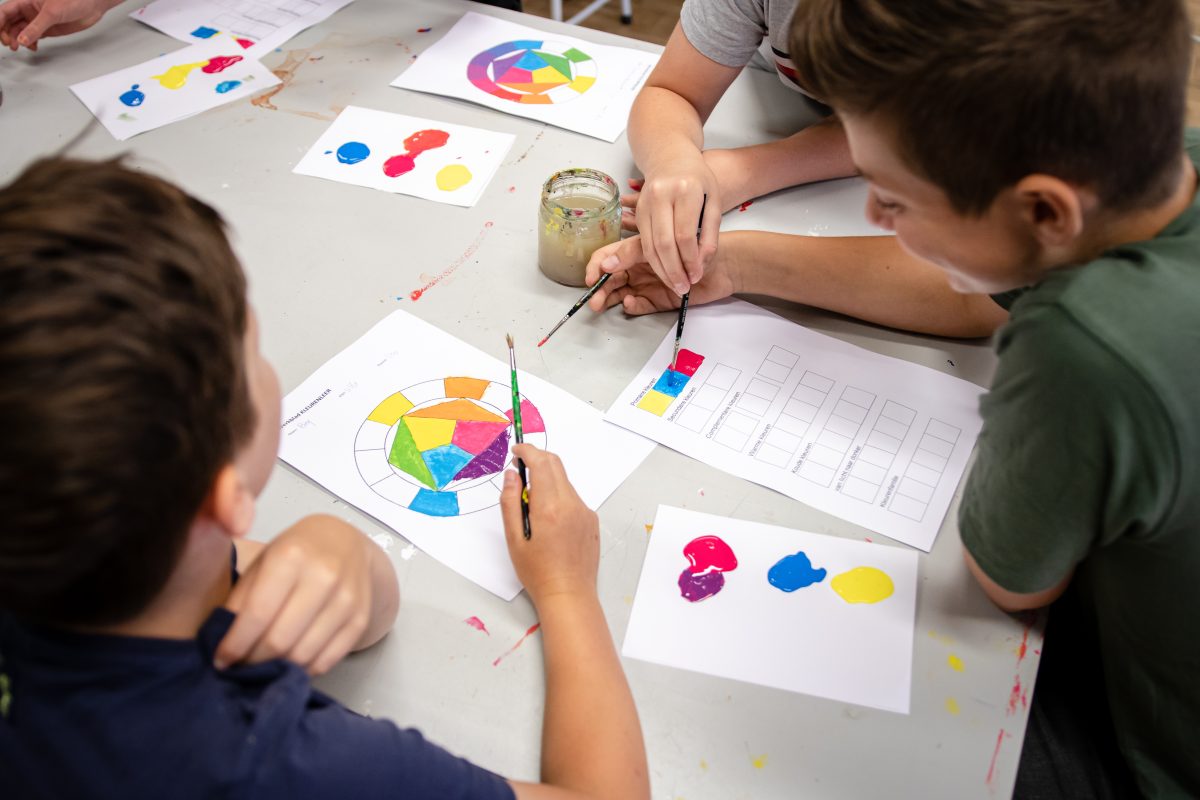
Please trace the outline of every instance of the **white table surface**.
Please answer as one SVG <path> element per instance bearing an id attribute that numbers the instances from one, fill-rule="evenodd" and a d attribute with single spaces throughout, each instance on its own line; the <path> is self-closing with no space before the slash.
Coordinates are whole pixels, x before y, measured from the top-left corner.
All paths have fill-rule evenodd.
<path id="1" fill-rule="evenodd" d="M 500 357 L 505 332 L 534 343 L 578 295 L 543 278 L 536 268 L 535 218 L 540 184 L 553 171 L 570 166 L 598 167 L 621 180 L 635 172 L 625 139 L 610 144 L 462 102 L 388 87 L 407 63 L 469 8 L 597 42 L 656 50 L 654 45 L 454 0 L 359 0 L 263 59 L 286 83 L 265 108 L 242 100 L 121 143 L 97 126 L 67 86 L 183 46 L 127 17 L 135 4 L 119 6 L 92 30 L 66 40 L 46 41 L 38 54 L 0 54 L 0 181 L 8 182 L 30 161 L 72 143 L 71 155 L 98 159 L 126 153 L 215 206 L 231 221 L 261 322 L 265 350 L 288 390 L 389 312 L 401 307 Z M 910 715 L 899 715 L 628 660 L 624 662 L 643 721 L 655 798 L 985 798 L 1010 796 L 1040 651 L 1041 627 L 996 611 L 965 571 L 956 524 L 957 499 L 931 554 L 921 556 Z M 303 515 L 319 511 L 341 515 L 385 543 L 399 574 L 404 601 L 395 629 L 379 646 L 350 658 L 317 684 L 354 709 L 420 728 L 427 736 L 501 774 L 528 780 L 537 778 L 543 684 L 538 636 L 495 667 L 491 665 L 536 619 L 525 595 L 507 604 L 424 555 L 313 484 L 281 465 L 260 501 L 257 536 L 264 538 Z M 292 167 L 344 105 L 350 104 L 510 132 L 517 143 L 477 207 L 464 209 L 291 174 Z M 602 507 L 601 599 L 618 646 L 623 638 L 652 519 L 659 503 L 847 537 L 887 538 L 660 447 Z M 629 319 L 617 312 L 600 317 L 581 314 L 521 365 L 603 410 L 648 357 L 674 319 L 669 315 Z M 995 369 L 988 344 L 897 333 L 810 309 L 757 298 L 775 311 L 816 330 L 985 385 Z M 706 128 L 710 145 L 735 146 L 787 135 L 811 119 L 773 75 L 747 72 L 734 83 Z M 770 222 L 815 235 L 866 233 L 860 181 L 839 181 L 780 194 L 726 220 L 728 228 Z M 495 223 L 463 266 L 414 303 L 407 295 L 459 259 L 487 222 Z M 484 620 L 490 636 L 462 623 L 470 615 Z"/>

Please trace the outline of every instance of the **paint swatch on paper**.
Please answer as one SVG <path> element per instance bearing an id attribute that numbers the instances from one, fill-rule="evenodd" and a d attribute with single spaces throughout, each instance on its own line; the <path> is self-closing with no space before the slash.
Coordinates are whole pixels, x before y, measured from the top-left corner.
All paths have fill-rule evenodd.
<path id="1" fill-rule="evenodd" d="M 549 40 L 529 39 L 504 42 L 484 50 L 473 57 L 467 67 L 467 79 L 477 88 L 496 98 L 517 103 L 546 105 L 569 102 L 585 92 L 595 84 L 597 75 L 596 61 L 575 46 Z"/>
<path id="2" fill-rule="evenodd" d="M 826 577 L 827 571 L 822 568 L 814 568 L 807 554 L 803 550 L 791 555 L 786 556 L 774 564 L 768 572 L 768 582 L 777 589 L 787 593 L 819 583 Z"/>
<path id="3" fill-rule="evenodd" d="M 861 566 L 835 576 L 831 582 L 831 587 L 845 602 L 853 604 L 872 604 L 880 602 L 892 596 L 895 588 L 891 577 L 886 573 L 874 567 Z"/>
<path id="4" fill-rule="evenodd" d="M 663 416 L 673 401 L 681 394 L 704 361 L 704 357 L 687 349 L 680 349 L 674 369 L 669 365 L 657 380 L 652 388 L 636 403 L 638 408 L 659 416 Z"/>
<path id="5" fill-rule="evenodd" d="M 463 206 L 474 205 L 501 164 L 515 138 L 510 135 L 351 106 L 344 110 L 296 166 L 293 172 Z"/>
<path id="6" fill-rule="evenodd" d="M 739 564 L 730 546 L 719 537 L 712 535 L 707 535 L 695 538 L 684 547 L 683 553 L 690 563 L 680 575 L 678 581 L 680 593 L 683 598 L 693 603 L 712 597 L 721 591 L 726 583 L 723 573 L 735 570 Z"/>

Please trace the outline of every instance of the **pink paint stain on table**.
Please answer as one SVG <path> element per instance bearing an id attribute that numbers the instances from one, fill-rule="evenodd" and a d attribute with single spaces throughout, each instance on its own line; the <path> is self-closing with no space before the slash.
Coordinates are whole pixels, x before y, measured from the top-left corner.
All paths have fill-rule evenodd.
<path id="1" fill-rule="evenodd" d="M 739 205 L 739 212 L 744 212 L 753 204 L 754 200 L 747 200 Z"/>
<path id="2" fill-rule="evenodd" d="M 507 651 L 493 661 L 493 667 L 498 666 L 503 660 L 514 652 L 532 635 L 540 628 L 540 623 L 536 623 L 528 628 L 524 635 Z"/>
<path id="3" fill-rule="evenodd" d="M 483 622 L 476 616 L 472 616 L 462 621 L 466 624 L 477 630 L 485 633 L 490 636 L 490 633 Z"/>
<path id="4" fill-rule="evenodd" d="M 231 56 L 216 56 L 209 60 L 207 64 L 202 67 L 202 72 L 210 74 L 218 73 L 235 64 L 243 60 L 243 57 L 239 55 Z"/>
<path id="5" fill-rule="evenodd" d="M 413 301 L 419 300 L 425 292 L 445 279 L 458 269 L 468 259 L 476 252 L 494 223 L 488 220 L 481 231 L 460 257 L 440 274 L 421 287 L 409 293 L 409 299 Z"/>
<path id="6" fill-rule="evenodd" d="M 991 787 L 995 776 L 995 770 L 996 764 L 1004 738 L 1009 735 L 1004 729 L 1000 729 L 997 738 L 993 753 L 985 780 L 985 785 Z"/>

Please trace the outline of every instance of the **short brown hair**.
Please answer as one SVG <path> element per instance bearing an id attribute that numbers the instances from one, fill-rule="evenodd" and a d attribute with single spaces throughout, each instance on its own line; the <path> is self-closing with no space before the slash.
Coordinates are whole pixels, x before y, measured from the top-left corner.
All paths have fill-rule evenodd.
<path id="1" fill-rule="evenodd" d="M 216 211 L 168 183 L 118 163 L 47 159 L 32 165 L 0 194 L 0 466 L 0 609 L 34 621 L 72 625 L 112 624 L 132 617 L 160 591 L 180 555 L 188 530 L 219 470 L 252 433 L 254 418 L 245 372 L 243 339 L 247 323 L 245 279 Z"/>
<path id="2" fill-rule="evenodd" d="M 959 213 L 983 213 L 1001 190 L 1030 174 L 1045 173 L 1096 191 L 1105 209 L 1118 212 L 1156 205 L 1174 190 L 1182 147 L 1186 89 L 1191 53 L 1190 27 L 1182 0 L 800 0 L 791 28 L 791 55 L 804 86 L 837 109 L 853 114 L 877 115 L 894 128 L 902 158 L 917 172 L 942 189 Z"/>

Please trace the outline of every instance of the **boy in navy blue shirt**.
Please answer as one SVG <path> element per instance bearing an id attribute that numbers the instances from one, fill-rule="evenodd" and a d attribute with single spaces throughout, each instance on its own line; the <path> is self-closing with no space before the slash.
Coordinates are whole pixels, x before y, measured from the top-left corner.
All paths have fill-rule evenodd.
<path id="1" fill-rule="evenodd" d="M 264 545 L 244 539 L 278 450 L 279 384 L 260 351 L 243 275 L 215 211 L 162 180 L 111 163 L 48 160 L 35 164 L 0 193 L 0 416 L 7 424 L 0 446 L 0 761 L 5 796 L 24 798 L 373 798 L 648 798 L 646 761 L 636 712 L 596 596 L 599 524 L 572 489 L 557 458 L 528 446 L 518 447 L 537 485 L 529 506 L 537 538 L 523 540 L 518 480 L 507 474 L 501 505 L 512 560 L 540 614 L 547 664 L 543 784 L 510 782 L 428 743 L 415 731 L 356 715 L 310 687 L 309 675 L 326 671 L 350 650 L 372 645 L 390 629 L 398 607 L 397 583 L 389 560 L 359 531 L 332 517 L 306 517 Z"/>

